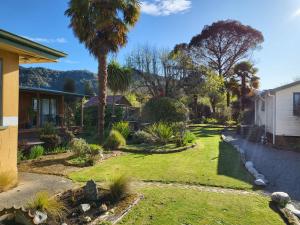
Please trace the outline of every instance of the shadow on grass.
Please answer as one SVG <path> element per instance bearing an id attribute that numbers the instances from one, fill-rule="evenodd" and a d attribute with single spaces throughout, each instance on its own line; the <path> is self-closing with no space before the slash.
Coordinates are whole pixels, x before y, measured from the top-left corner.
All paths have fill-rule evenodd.
<path id="1" fill-rule="evenodd" d="M 242 163 L 239 153 L 234 150 L 232 146 L 226 143 L 220 141 L 219 143 L 219 147 L 218 168 L 218 174 L 234 178 L 245 182 L 251 184 L 253 184 L 253 179 L 251 175 L 247 172 Z"/>
<path id="2" fill-rule="evenodd" d="M 222 130 L 224 129 L 213 127 L 215 128 L 210 128 L 203 126 L 191 127 L 190 125 L 190 130 L 195 134 L 197 138 L 209 137 L 213 137 L 217 135 L 220 135 Z"/>

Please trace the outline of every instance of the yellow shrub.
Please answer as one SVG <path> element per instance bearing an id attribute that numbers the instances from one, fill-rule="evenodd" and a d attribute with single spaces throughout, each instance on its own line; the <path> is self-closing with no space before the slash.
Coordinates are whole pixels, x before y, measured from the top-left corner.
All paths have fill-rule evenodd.
<path id="1" fill-rule="evenodd" d="M 8 190 L 16 186 L 18 181 L 18 179 L 15 173 L 16 172 L 8 171 L 2 171 L 4 172 L 0 172 L 0 192 L 3 192 Z"/>

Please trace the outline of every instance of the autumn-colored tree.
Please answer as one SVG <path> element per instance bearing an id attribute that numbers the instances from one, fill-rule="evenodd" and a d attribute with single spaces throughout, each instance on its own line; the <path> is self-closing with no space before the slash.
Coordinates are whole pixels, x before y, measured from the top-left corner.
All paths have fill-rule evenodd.
<path id="1" fill-rule="evenodd" d="M 80 41 L 98 61 L 98 72 L 99 92 L 98 96 L 99 100 L 98 121 L 98 128 L 100 143 L 103 143 L 104 139 L 104 122 L 106 102 L 107 82 L 107 54 L 116 52 L 127 43 L 127 35 L 130 27 L 134 26 L 138 19 L 140 14 L 140 2 L 136 0 L 69 0 L 69 6 L 65 13 L 70 19 L 70 26 L 73 30 L 75 35 Z"/>
<path id="2" fill-rule="evenodd" d="M 249 26 L 244 25 L 237 21 L 233 20 L 217 21 L 210 26 L 205 26 L 201 33 L 192 38 L 189 44 L 191 57 L 196 64 L 203 64 L 216 71 L 219 75 L 224 77 L 226 82 L 233 74 L 233 67 L 240 61 L 246 58 L 255 50 L 259 48 L 264 40 L 264 38 L 261 32 Z M 228 97 L 228 106 L 230 102 Z"/>

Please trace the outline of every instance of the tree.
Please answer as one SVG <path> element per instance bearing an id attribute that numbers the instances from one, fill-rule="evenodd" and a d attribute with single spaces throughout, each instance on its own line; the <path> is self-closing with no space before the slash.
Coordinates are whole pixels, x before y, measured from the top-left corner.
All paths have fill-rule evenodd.
<path id="1" fill-rule="evenodd" d="M 108 86 L 111 91 L 112 91 L 113 95 L 112 115 L 114 122 L 115 112 L 115 96 L 119 91 L 119 93 L 123 93 L 128 90 L 129 87 L 131 82 L 131 71 L 129 68 L 125 67 L 121 67 L 116 61 L 112 61 L 108 66 Z"/>
<path id="2" fill-rule="evenodd" d="M 75 85 L 75 81 L 74 80 L 70 78 L 67 78 L 64 80 L 63 89 L 66 93 L 67 92 L 74 93 L 76 89 Z"/>
<path id="3" fill-rule="evenodd" d="M 249 26 L 244 25 L 237 21 L 233 20 L 217 21 L 209 26 L 205 26 L 201 33 L 192 38 L 189 44 L 191 57 L 196 64 L 203 64 L 216 71 L 219 75 L 224 77 L 226 82 L 232 75 L 232 70 L 235 64 L 244 59 L 250 56 L 253 51 L 259 48 L 264 39 L 264 38 L 261 32 Z M 230 101 L 228 97 L 228 106 Z"/>
<path id="4" fill-rule="evenodd" d="M 240 78 L 241 80 L 241 97 L 240 102 L 241 110 L 243 110 L 244 112 L 245 106 L 246 94 L 247 84 L 250 88 L 250 85 L 255 86 L 253 85 L 257 86 L 258 77 L 256 75 L 258 69 L 254 67 L 254 65 L 247 61 L 244 61 L 239 63 L 234 66 L 234 74 Z"/>
<path id="5" fill-rule="evenodd" d="M 216 108 L 217 104 L 221 103 L 225 99 L 224 88 L 225 90 L 224 82 L 224 78 L 218 75 L 213 72 L 210 72 L 206 77 L 206 79 L 201 88 L 202 95 L 208 97 L 213 113 L 216 113 Z"/>
<path id="6" fill-rule="evenodd" d="M 84 93 L 85 95 L 94 96 L 95 92 L 94 94 L 94 90 L 92 86 L 91 81 L 85 81 L 84 84 Z"/>
<path id="7" fill-rule="evenodd" d="M 99 92 L 98 96 L 99 100 L 98 121 L 98 128 L 100 143 L 103 143 L 104 139 L 104 123 L 107 89 L 107 54 L 116 52 L 127 43 L 127 35 L 130 27 L 134 26 L 138 19 L 140 14 L 140 4 L 138 0 L 116 0 L 112 1 L 108 0 L 69 0 L 69 7 L 65 13 L 70 19 L 70 26 L 73 30 L 75 35 L 80 41 L 98 61 L 98 72 Z"/>

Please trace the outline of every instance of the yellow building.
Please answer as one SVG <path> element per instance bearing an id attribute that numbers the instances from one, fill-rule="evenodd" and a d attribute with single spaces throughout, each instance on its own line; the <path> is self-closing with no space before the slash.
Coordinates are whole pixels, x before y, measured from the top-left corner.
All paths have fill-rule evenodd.
<path id="1" fill-rule="evenodd" d="M 8 173 L 17 178 L 17 153 L 18 131 L 18 120 L 19 88 L 19 64 L 21 64 L 51 62 L 56 62 L 59 58 L 67 56 L 65 53 L 58 51 L 24 38 L 0 29 L 0 173 Z"/>

